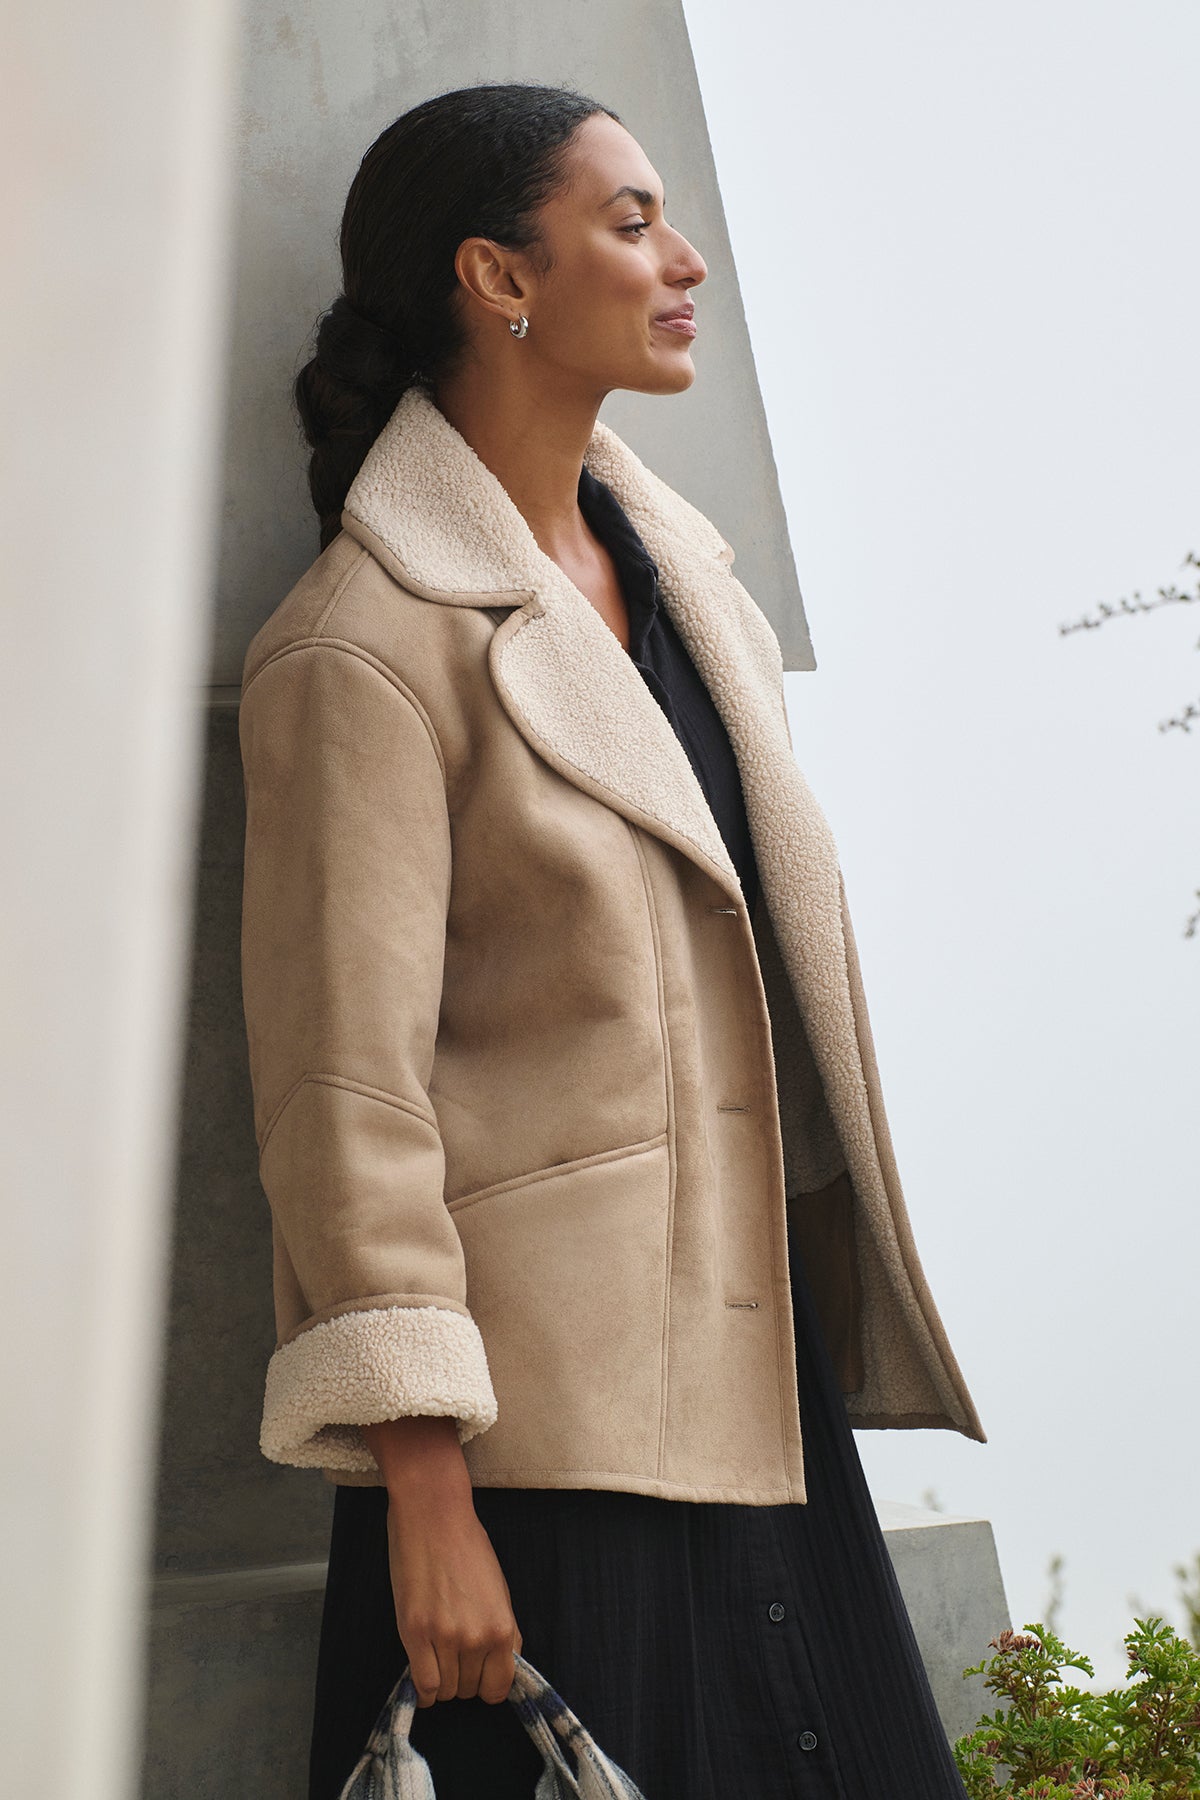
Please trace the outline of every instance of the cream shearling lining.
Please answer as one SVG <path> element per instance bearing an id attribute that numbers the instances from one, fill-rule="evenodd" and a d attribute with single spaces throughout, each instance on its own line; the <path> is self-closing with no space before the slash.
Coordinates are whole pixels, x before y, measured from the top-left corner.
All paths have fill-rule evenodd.
<path id="1" fill-rule="evenodd" d="M 836 845 L 827 821 L 794 759 L 784 706 L 781 653 L 771 625 L 729 567 L 734 553 L 713 524 L 650 471 L 611 429 L 597 421 L 584 462 L 617 496 L 659 567 L 661 599 L 711 694 L 737 756 L 766 906 L 839 1133 L 859 1209 L 859 1258 L 868 1325 L 865 1385 L 846 1402 L 855 1422 L 882 1425 L 916 1411 L 985 1442 L 982 1426 L 951 1351 L 919 1263 L 884 1116 Z M 408 390 L 372 448 L 348 496 L 342 523 L 411 593 L 448 604 L 515 608 L 490 641 L 489 661 L 497 691 L 516 725 L 547 761 L 620 812 L 693 856 L 740 898 L 736 875 L 683 747 L 619 641 L 584 595 L 544 553 L 502 485 L 419 386 Z M 903 1337 L 914 1343 L 945 1414 L 932 1412 L 892 1375 L 889 1345 Z"/>
<path id="2" fill-rule="evenodd" d="M 415 1415 L 456 1416 L 460 1444 L 490 1427 L 498 1413 L 482 1339 L 473 1319 L 448 1309 L 422 1305 L 348 1311 L 312 1326 L 275 1351 L 267 1368 L 260 1447 L 267 1459 L 295 1466 L 377 1473 L 377 1466 L 359 1428 L 362 1424 Z"/>

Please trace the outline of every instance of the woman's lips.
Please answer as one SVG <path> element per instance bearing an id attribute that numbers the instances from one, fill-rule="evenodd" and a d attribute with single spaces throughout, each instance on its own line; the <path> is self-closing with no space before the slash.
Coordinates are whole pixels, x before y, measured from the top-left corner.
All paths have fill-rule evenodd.
<path id="1" fill-rule="evenodd" d="M 695 337 L 697 328 L 694 320 L 683 316 L 675 317 L 654 319 L 654 323 L 662 327 L 690 337 Z"/>

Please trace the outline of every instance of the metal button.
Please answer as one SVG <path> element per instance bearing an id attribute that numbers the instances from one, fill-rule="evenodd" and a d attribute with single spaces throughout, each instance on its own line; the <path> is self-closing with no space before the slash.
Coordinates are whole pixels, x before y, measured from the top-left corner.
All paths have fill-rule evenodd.
<path id="1" fill-rule="evenodd" d="M 769 1618 L 774 1622 L 779 1622 L 784 1618 L 786 1609 L 783 1604 L 777 1602 L 770 1604 L 769 1611 Z"/>
<path id="2" fill-rule="evenodd" d="M 810 1751 L 816 1748 L 818 1740 L 816 1734 L 811 1731 L 807 1730 L 799 1735 L 797 1739 L 798 1747 L 804 1751 Z"/>

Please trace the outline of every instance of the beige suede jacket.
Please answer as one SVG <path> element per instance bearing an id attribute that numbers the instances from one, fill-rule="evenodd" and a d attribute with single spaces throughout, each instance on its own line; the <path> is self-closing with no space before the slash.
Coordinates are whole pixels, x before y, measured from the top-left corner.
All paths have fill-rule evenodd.
<path id="1" fill-rule="evenodd" d="M 454 1415 L 474 1484 L 621 1489 L 683 1499 L 772 1504 L 806 1499 L 788 1257 L 802 1251 L 852 1420 L 859 1426 L 938 1426 L 985 1437 L 921 1269 L 893 1157 L 835 842 L 792 755 L 776 636 L 730 568 L 734 554 L 715 527 L 598 422 L 585 461 L 615 493 L 660 568 L 660 594 L 727 727 L 742 779 L 763 894 L 753 917 L 683 748 L 631 660 L 595 609 L 541 549 L 505 490 L 420 387 L 406 393 L 349 493 L 341 532 L 251 641 L 239 714 L 246 797 L 243 984 L 262 1183 L 273 1215 L 276 1348 L 267 1367 L 260 1448 L 275 1462 L 317 1467 L 339 1484 L 382 1481 L 359 1426 L 410 1414 Z"/>

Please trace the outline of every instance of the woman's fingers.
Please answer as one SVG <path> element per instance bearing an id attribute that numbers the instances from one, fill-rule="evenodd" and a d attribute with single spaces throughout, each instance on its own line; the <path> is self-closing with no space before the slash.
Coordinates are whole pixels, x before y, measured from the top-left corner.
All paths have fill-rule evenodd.
<path id="1" fill-rule="evenodd" d="M 515 1674 L 515 1654 L 520 1634 L 514 1630 L 496 1629 L 468 1643 L 449 1637 L 438 1641 L 425 1640 L 409 1651 L 410 1671 L 420 1706 L 425 1707 L 449 1698 L 469 1698 L 477 1695 L 492 1703 L 507 1699 Z"/>
<path id="2" fill-rule="evenodd" d="M 490 1704 L 495 1704 L 506 1700 L 512 1687 L 515 1674 L 514 1653 L 512 1647 L 496 1647 L 487 1657 L 483 1665 L 478 1688 L 479 1697 Z"/>
<path id="3" fill-rule="evenodd" d="M 441 1679 L 435 1696 L 439 1701 L 453 1698 L 458 1694 L 460 1657 L 457 1644 L 442 1642 L 435 1646 Z"/>
<path id="4" fill-rule="evenodd" d="M 416 1690 L 418 1707 L 431 1706 L 438 1698 L 441 1678 L 438 1658 L 430 1641 L 426 1640 L 413 1645 L 404 1645 L 409 1655 L 411 1677 Z"/>
<path id="5" fill-rule="evenodd" d="M 515 1676 L 514 1645 L 520 1634 L 511 1615 L 505 1619 L 498 1619 L 471 1640 L 460 1643 L 458 1696 L 464 1698 L 478 1696 L 491 1704 L 507 1699 Z"/>
<path id="6" fill-rule="evenodd" d="M 460 1647 L 458 1661 L 458 1682 L 456 1693 L 458 1698 L 471 1698 L 478 1694 L 480 1687 L 480 1680 L 487 1654 L 486 1646 L 477 1643 L 470 1646 L 464 1645 Z"/>

